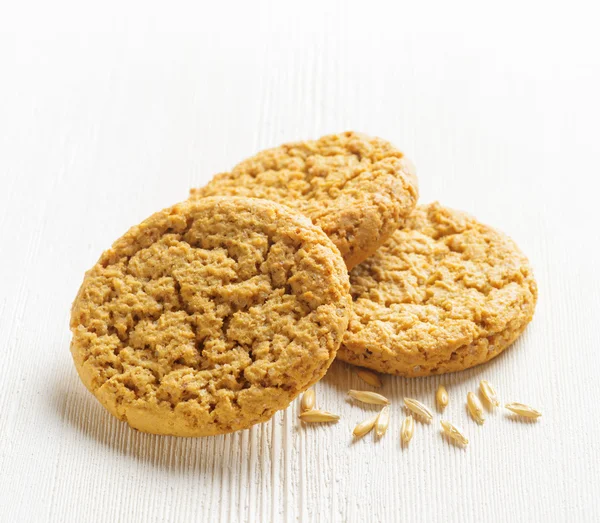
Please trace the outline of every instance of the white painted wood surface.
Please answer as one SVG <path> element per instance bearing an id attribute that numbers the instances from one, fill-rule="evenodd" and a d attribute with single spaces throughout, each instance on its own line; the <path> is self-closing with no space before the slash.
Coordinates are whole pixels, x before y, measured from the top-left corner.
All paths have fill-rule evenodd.
<path id="1" fill-rule="evenodd" d="M 598 11 L 593 2 L 350 2 L 132 2 L 5 2 L 0 9 L 0 348 L 3 369 L 0 390 L 0 521 L 357 521 L 599 521 L 599 491 L 600 308 L 599 241 L 600 38 L 597 27 Z M 383 391 L 393 400 L 391 428 L 379 443 L 369 436 L 353 444 L 350 430 L 370 412 L 345 400 L 346 389 L 361 385 L 346 365 L 337 363 L 317 388 L 319 405 L 343 416 L 338 425 L 300 427 L 295 404 L 270 422 L 233 435 L 195 440 L 152 436 L 135 432 L 110 417 L 78 381 L 69 353 L 68 309 L 85 272 L 116 237 L 154 211 L 186 198 L 188 189 L 263 147 L 349 129 L 380 135 L 398 144 L 418 165 L 423 203 L 434 199 L 469 212 L 513 236 L 533 262 L 541 294 L 535 318 L 525 335 L 509 350 L 486 366 L 442 378 L 410 380 L 386 376 Z M 452 400 L 446 416 L 463 426 L 472 443 L 463 451 L 441 439 L 438 424 L 418 425 L 409 450 L 400 448 L 401 399 L 405 394 L 431 403 L 438 383 L 445 382 Z M 467 418 L 463 398 L 483 377 L 491 381 L 503 398 L 539 406 L 544 415 L 538 423 L 517 422 L 498 411 L 480 428 Z"/>

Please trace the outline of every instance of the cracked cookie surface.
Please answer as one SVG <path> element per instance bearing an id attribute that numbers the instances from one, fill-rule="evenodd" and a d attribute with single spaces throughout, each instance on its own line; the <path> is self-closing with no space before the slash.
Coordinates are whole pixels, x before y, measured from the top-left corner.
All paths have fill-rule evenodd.
<path id="1" fill-rule="evenodd" d="M 191 190 L 191 198 L 218 195 L 248 196 L 269 199 L 294 207 L 313 220 L 315 224 L 321 227 L 339 249 L 349 269 L 366 259 L 393 234 L 415 207 L 418 197 L 417 181 L 413 164 L 388 141 L 352 132 L 323 136 L 317 140 L 291 143 L 263 151 L 239 163 L 232 171 L 216 175 L 207 186 Z"/>
<path id="2" fill-rule="evenodd" d="M 345 263 L 329 238 L 305 216 L 271 201 L 236 197 L 200 199 L 183 203 L 157 213 L 129 231 L 104 252 L 95 266 L 87 273 L 72 307 L 71 323 L 72 337 L 71 350 L 78 372 L 85 385 L 112 414 L 141 431 L 187 437 L 233 432 L 269 419 L 278 410 L 285 408 L 296 396 L 321 378 L 334 358 L 347 325 L 351 302 Z"/>
<path id="3" fill-rule="evenodd" d="M 337 356 L 342 360 L 382 372 L 412 377 L 458 371 L 484 362 L 496 356 L 516 339 L 532 319 L 537 298 L 537 286 L 528 261 L 513 241 L 498 231 L 479 222 L 465 214 L 434 203 L 418 207 L 406 223 L 376 254 L 350 272 L 351 292 L 354 304 L 348 329 Z"/>

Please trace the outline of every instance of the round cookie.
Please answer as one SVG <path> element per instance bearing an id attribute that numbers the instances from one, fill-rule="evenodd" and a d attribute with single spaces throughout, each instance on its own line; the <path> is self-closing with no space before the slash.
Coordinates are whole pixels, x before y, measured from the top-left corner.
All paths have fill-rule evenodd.
<path id="1" fill-rule="evenodd" d="M 332 240 L 340 251 L 349 269 L 371 256 L 402 224 L 415 207 L 418 197 L 417 182 L 413 164 L 404 155 L 387 141 L 352 132 L 324 136 L 317 140 L 292 143 L 264 151 L 239 163 L 232 171 L 216 175 L 206 187 L 191 190 L 191 198 L 218 195 L 237 195 L 270 199 L 293 207 L 310 217 Z"/>
<path id="2" fill-rule="evenodd" d="M 141 431 L 180 436 L 197 436 L 228 433 L 267 420 L 322 377 L 333 360 L 347 326 L 351 303 L 346 267 L 338 251 L 329 238 L 307 218 L 288 208 L 267 200 L 232 197 L 200 199 L 179 204 L 155 214 L 126 233 L 107 250 L 86 276 L 72 307 L 71 328 L 73 335 L 71 350 L 79 375 L 86 386 L 113 415 Z"/>
<path id="3" fill-rule="evenodd" d="M 412 377 L 459 371 L 490 360 L 512 343 L 523 331 L 532 318 L 537 298 L 537 287 L 528 261 L 513 241 L 503 234 L 463 213 L 433 203 L 418 207 L 408 221 L 377 253 L 350 273 L 351 291 L 354 302 L 349 327 L 337 356 L 342 360 L 381 372 Z"/>

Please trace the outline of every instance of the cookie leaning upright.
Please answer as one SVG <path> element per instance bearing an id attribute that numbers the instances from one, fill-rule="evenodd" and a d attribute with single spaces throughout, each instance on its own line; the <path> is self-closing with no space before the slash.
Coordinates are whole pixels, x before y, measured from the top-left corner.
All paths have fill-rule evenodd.
<path id="1" fill-rule="evenodd" d="M 242 429 L 269 419 L 277 410 L 285 408 L 296 396 L 323 376 L 334 358 L 347 325 L 351 306 L 347 270 L 336 246 L 311 220 L 284 206 L 265 200 L 233 197 L 192 200 L 157 213 L 130 230 L 102 255 L 96 265 L 87 273 L 72 308 L 71 325 L 73 336 L 71 349 L 77 370 L 84 384 L 113 415 L 141 431 L 182 436 L 212 435 Z"/>
<path id="2" fill-rule="evenodd" d="M 496 356 L 516 339 L 532 319 L 537 298 L 537 287 L 528 261 L 513 241 L 499 231 L 478 222 L 470 216 L 435 203 L 418 207 L 403 229 L 399 230 L 377 253 L 350 273 L 351 288 L 354 304 L 349 327 L 337 356 L 344 361 L 386 373 L 408 376 L 422 376 L 462 370 L 484 362 Z"/>
<path id="3" fill-rule="evenodd" d="M 387 141 L 352 132 L 324 136 L 318 140 L 291 143 L 263 151 L 241 162 L 230 172 L 219 174 L 205 187 L 191 190 L 191 198 L 218 195 L 237 195 L 269 199 L 294 207 L 312 219 L 314 223 L 322 228 L 339 249 L 349 269 L 366 259 L 392 235 L 414 208 L 418 197 L 417 182 L 413 165 L 403 154 Z"/>

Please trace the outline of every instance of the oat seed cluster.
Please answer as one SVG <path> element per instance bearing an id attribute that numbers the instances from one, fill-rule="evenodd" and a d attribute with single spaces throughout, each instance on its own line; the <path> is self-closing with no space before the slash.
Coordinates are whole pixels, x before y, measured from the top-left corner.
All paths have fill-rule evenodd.
<path id="1" fill-rule="evenodd" d="M 418 188 L 414 165 L 390 142 L 351 131 L 262 151 L 213 178 L 205 187 L 191 189 L 190 199 L 155 214 L 129 230 L 110 247 L 87 273 L 71 309 L 72 355 L 82 382 L 115 417 L 144 432 L 182 436 L 226 434 L 267 420 L 305 391 L 299 417 L 306 422 L 336 422 L 339 416 L 317 408 L 313 386 L 326 372 L 335 357 L 358 366 L 357 375 L 372 387 L 381 387 L 380 378 L 369 370 L 411 377 L 458 371 L 486 361 L 500 353 L 521 334 L 533 315 L 538 292 L 528 260 L 508 237 L 469 216 L 436 203 L 417 207 Z M 355 434 L 361 437 L 373 428 L 380 438 L 388 428 L 390 412 L 386 397 L 372 391 L 351 391 L 354 400 L 383 406 L 380 413 L 355 427 Z M 428 407 L 408 397 L 407 409 L 417 417 L 431 419 Z M 535 417 L 538 412 L 518 403 L 506 406 L 518 415 Z M 403 425 L 402 439 L 407 445 L 415 428 L 411 415 Z M 482 385 L 483 397 L 496 401 L 494 389 Z M 482 416 L 476 400 L 469 400 L 473 417 Z M 443 429 L 454 438 L 453 425 Z"/>

